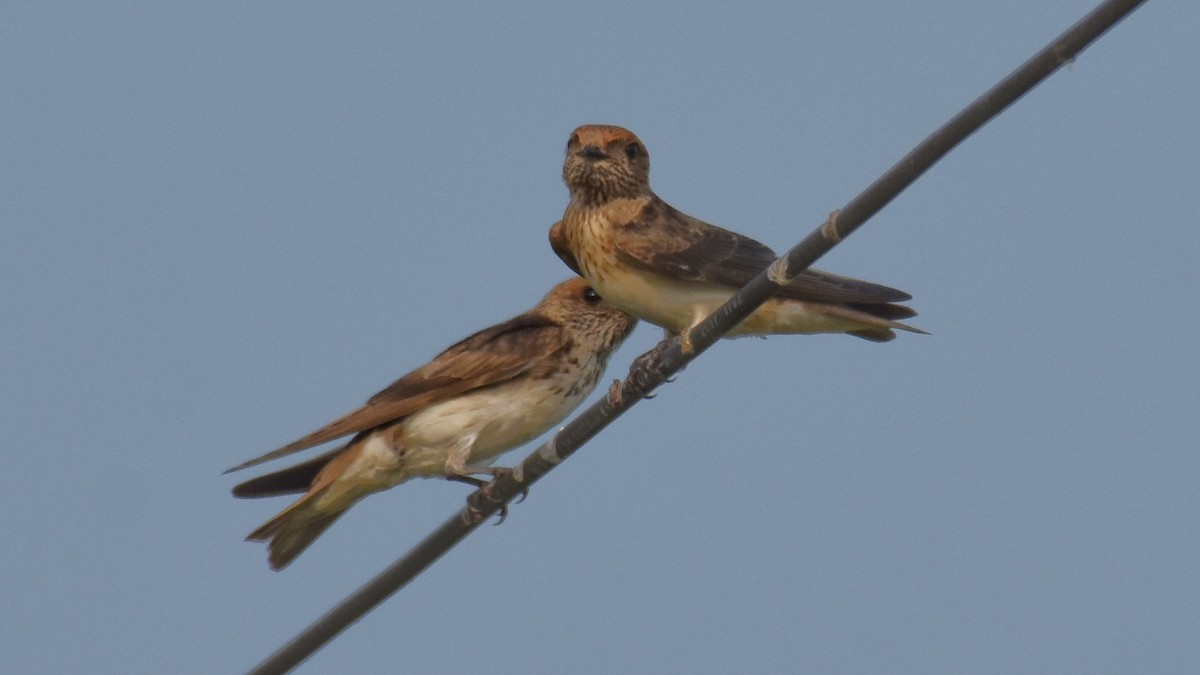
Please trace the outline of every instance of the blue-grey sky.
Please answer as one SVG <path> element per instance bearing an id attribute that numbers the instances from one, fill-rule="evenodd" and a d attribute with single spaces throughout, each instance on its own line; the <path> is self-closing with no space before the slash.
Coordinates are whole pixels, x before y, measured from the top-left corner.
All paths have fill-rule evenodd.
<path id="1" fill-rule="evenodd" d="M 7 8 L 0 30 L 0 407 L 6 462 L 0 478 L 1 671 L 18 673 L 209 673 L 245 671 L 393 560 L 461 505 L 465 486 L 421 480 L 363 501 L 282 574 L 267 569 L 264 547 L 241 539 L 288 500 L 234 501 L 223 469 L 325 424 L 462 336 L 527 309 L 568 272 L 545 242 L 568 197 L 558 175 L 567 134 L 580 123 L 617 123 L 638 132 L 651 151 L 655 190 L 676 207 L 783 249 L 796 242 L 942 122 L 1088 11 L 1094 0 L 948 1 L 654 6 L 622 2 L 454 7 L 449 4 L 27 3 Z M 538 485 L 501 528 L 485 527 L 306 664 L 304 672 L 664 673 L 669 672 L 1195 672 L 1200 669 L 1199 430 L 1200 4 L 1154 0 L 953 153 L 817 266 L 909 290 L 928 336 L 904 335 L 883 346 L 836 335 L 722 342 Z M 614 377 L 661 335 L 644 325 L 612 360 Z"/>

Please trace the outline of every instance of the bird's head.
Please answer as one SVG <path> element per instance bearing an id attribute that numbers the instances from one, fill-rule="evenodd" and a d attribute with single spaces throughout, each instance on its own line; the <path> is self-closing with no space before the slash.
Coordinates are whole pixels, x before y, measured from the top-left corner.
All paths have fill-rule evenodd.
<path id="1" fill-rule="evenodd" d="M 574 277 L 557 285 L 544 297 L 535 310 L 565 327 L 594 352 L 601 363 L 606 362 L 608 357 L 633 330 L 637 322 L 636 318 L 619 309 L 601 297 L 584 278 Z"/>
<path id="2" fill-rule="evenodd" d="M 635 133 L 621 127 L 605 125 L 586 125 L 577 128 L 571 135 L 567 145 L 562 178 L 569 188 L 573 198 L 589 203 L 601 203 L 618 198 L 631 198 L 644 195 L 649 192 L 649 156 L 645 147 Z"/>

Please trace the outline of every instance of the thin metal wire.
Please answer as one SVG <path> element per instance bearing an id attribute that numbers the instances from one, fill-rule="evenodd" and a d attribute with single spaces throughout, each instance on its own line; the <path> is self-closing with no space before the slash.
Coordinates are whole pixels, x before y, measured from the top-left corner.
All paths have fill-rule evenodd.
<path id="1" fill-rule="evenodd" d="M 250 671 L 254 675 L 281 673 L 290 671 L 418 575 L 493 514 L 553 468 L 742 321 L 779 289 L 781 283 L 801 272 L 895 198 L 943 156 L 1118 23 L 1146 0 L 1108 0 L 934 132 L 854 199 L 742 289 L 690 333 L 693 353 L 683 354 L 678 338 L 661 345 L 649 367 L 635 368 L 620 386 L 619 401 L 603 399 L 584 411 L 518 465 L 511 475 L 501 476 L 472 495 L 469 505 L 450 518 L 402 557 Z"/>

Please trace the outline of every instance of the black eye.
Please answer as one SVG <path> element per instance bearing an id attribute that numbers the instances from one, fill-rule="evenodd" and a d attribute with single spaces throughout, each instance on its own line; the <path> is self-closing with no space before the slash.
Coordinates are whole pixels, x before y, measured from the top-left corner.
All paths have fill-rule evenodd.
<path id="1" fill-rule="evenodd" d="M 589 304 L 594 305 L 601 301 L 601 297 L 595 290 L 590 287 L 586 287 L 584 290 L 583 295 L 584 300 Z"/>
<path id="2" fill-rule="evenodd" d="M 628 144 L 625 148 L 625 153 L 630 160 L 635 159 L 640 155 L 641 149 L 637 142 Z"/>
<path id="3" fill-rule="evenodd" d="M 574 145 L 578 145 L 579 141 L 578 133 L 573 133 L 570 137 L 567 145 L 568 149 Z"/>

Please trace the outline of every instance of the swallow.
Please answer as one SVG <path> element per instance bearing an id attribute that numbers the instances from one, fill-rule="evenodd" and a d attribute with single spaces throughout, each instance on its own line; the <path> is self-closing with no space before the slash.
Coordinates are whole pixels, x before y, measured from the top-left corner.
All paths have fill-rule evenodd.
<path id="1" fill-rule="evenodd" d="M 649 184 L 650 157 L 642 141 L 630 131 L 617 126 L 587 125 L 577 128 L 569 137 L 562 174 L 571 196 L 563 218 L 550 229 L 551 247 L 570 268 L 583 277 L 609 302 L 636 317 L 664 328 L 669 333 L 681 336 L 684 352 L 692 352 L 689 331 L 777 259 L 773 250 L 754 239 L 705 222 L 677 210 L 655 194 Z M 897 289 L 809 268 L 725 336 L 734 337 L 746 335 L 844 333 L 870 341 L 885 342 L 895 338 L 895 328 L 919 334 L 923 331 L 898 321 L 917 315 L 911 308 L 898 304 L 912 297 Z"/>
<path id="2" fill-rule="evenodd" d="M 235 497 L 252 498 L 304 493 L 296 502 L 252 532 L 246 540 L 269 542 L 269 566 L 278 571 L 289 564 L 350 507 L 369 494 L 387 489 L 415 477 L 443 477 L 479 485 L 483 482 L 473 476 L 506 471 L 488 466 L 500 454 L 528 442 L 560 422 L 591 393 L 605 369 L 609 357 L 634 328 L 637 320 L 604 300 L 585 280 L 577 277 L 556 285 L 532 310 L 466 337 L 372 397 L 364 406 L 287 445 L 229 469 L 227 473 L 247 468 L 353 434 L 347 443 L 309 461 L 243 482 L 232 489 Z"/>

